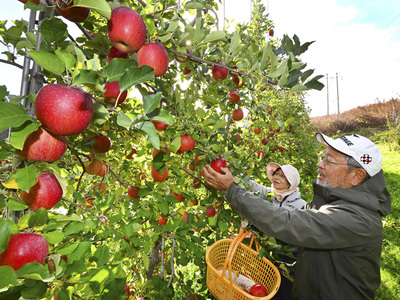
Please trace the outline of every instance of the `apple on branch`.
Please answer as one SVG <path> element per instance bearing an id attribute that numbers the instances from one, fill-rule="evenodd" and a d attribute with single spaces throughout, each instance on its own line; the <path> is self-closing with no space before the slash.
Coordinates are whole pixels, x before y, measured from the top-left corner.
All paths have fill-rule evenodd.
<path id="1" fill-rule="evenodd" d="M 205 212 L 206 216 L 209 217 L 214 217 L 216 215 L 216 211 L 214 207 L 212 206 L 209 207 L 208 206 Z"/>
<path id="2" fill-rule="evenodd" d="M 42 123 L 43 127 L 52 133 L 58 135 L 74 135 L 83 131 L 89 124 L 92 118 L 94 110 L 94 106 L 93 101 L 90 95 L 84 91 L 76 88 L 57 84 L 48 84 L 40 89 L 36 97 L 35 106 L 36 118 Z"/>
<path id="3" fill-rule="evenodd" d="M 189 135 L 181 135 L 181 146 L 179 150 L 182 152 L 185 152 L 194 149 L 195 145 L 195 140 Z"/>
<path id="4" fill-rule="evenodd" d="M 24 265 L 28 263 L 36 262 L 43 265 L 48 254 L 48 250 L 49 246 L 45 238 L 41 235 L 34 233 L 18 233 L 10 236 L 6 249 L 0 254 L 0 266 L 8 266 L 12 267 L 15 271 L 19 269 Z"/>
<path id="5" fill-rule="evenodd" d="M 105 153 L 109 151 L 111 147 L 111 141 L 109 137 L 108 136 L 100 135 L 98 136 L 96 136 L 89 139 L 89 141 L 95 141 L 92 144 L 93 151 L 96 153 Z"/>
<path id="6" fill-rule="evenodd" d="M 231 90 L 228 95 L 228 99 L 231 103 L 235 103 L 239 101 L 240 99 L 239 93 L 238 90 Z"/>
<path id="7" fill-rule="evenodd" d="M 107 55 L 107 62 L 109 63 L 114 58 L 126 58 L 128 57 L 128 53 L 123 52 L 119 50 L 113 46 L 112 46 L 109 51 Z"/>
<path id="8" fill-rule="evenodd" d="M 130 198 L 134 199 L 138 199 L 140 198 L 139 195 L 140 189 L 139 187 L 131 186 L 129 187 L 128 188 L 128 194 Z"/>
<path id="9" fill-rule="evenodd" d="M 41 127 L 38 128 L 38 129 L 30 134 L 25 141 L 22 150 L 17 151 L 20 156 L 26 160 L 37 161 L 53 162 L 59 160 L 64 154 L 67 148 L 68 142 L 66 136 L 59 136 L 51 133 Z"/>
<path id="10" fill-rule="evenodd" d="M 38 176 L 38 182 L 30 188 L 29 192 L 27 192 L 22 190 L 20 194 L 21 199 L 24 203 L 28 204 L 31 210 L 36 211 L 42 207 L 48 210 L 58 203 L 61 198 L 63 193 L 62 188 L 58 180 L 54 174 L 48 173 L 43 173 Z"/>
<path id="11" fill-rule="evenodd" d="M 127 95 L 128 91 L 126 90 L 121 93 L 119 86 L 119 82 L 118 81 L 114 81 L 112 82 L 106 83 L 104 86 L 104 93 L 103 93 L 105 101 L 109 103 L 114 105 L 117 102 L 117 104 L 121 104 L 127 97 Z M 118 103 L 117 100 L 117 98 L 118 99 Z"/>
<path id="12" fill-rule="evenodd" d="M 139 50 L 136 56 L 136 59 L 140 68 L 143 65 L 147 65 L 154 68 L 154 77 L 163 76 L 167 72 L 168 68 L 169 61 L 168 54 L 166 50 L 162 44 L 156 43 L 145 43 Z"/>
<path id="13" fill-rule="evenodd" d="M 227 163 L 225 159 L 223 158 L 217 158 L 213 160 L 210 163 L 211 168 L 215 171 L 221 174 L 222 174 L 222 172 L 221 168 L 223 167 L 227 167 Z"/>
<path id="14" fill-rule="evenodd" d="M 90 14 L 91 9 L 84 7 L 76 6 L 72 6 L 74 5 L 74 1 L 63 0 L 59 0 L 55 2 L 57 5 L 56 4 L 56 9 L 60 14 L 62 16 L 72 22 L 79 23 L 83 22 L 87 19 Z M 59 5 L 57 4 L 61 4 L 61 6 L 57 6 Z"/>
<path id="15" fill-rule="evenodd" d="M 216 65 L 214 65 L 212 69 L 212 74 L 213 78 L 217 81 L 222 81 L 226 79 L 228 75 L 229 71 L 228 69 L 222 66 Z"/>
<path id="16" fill-rule="evenodd" d="M 151 171 L 151 175 L 154 180 L 160 182 L 165 181 L 167 179 L 168 175 L 168 168 L 165 168 L 165 170 L 163 174 L 159 173 L 155 167 L 153 166 Z"/>
<path id="17" fill-rule="evenodd" d="M 144 22 L 141 16 L 134 10 L 128 7 L 121 6 L 116 8 L 112 10 L 111 16 L 107 23 L 108 34 L 111 42 L 115 48 L 125 53 L 131 53 L 136 52 L 142 47 L 145 42 L 146 36 L 146 27 Z"/>
<path id="18" fill-rule="evenodd" d="M 243 119 L 244 115 L 243 110 L 240 108 L 238 108 L 234 110 L 232 114 L 232 119 L 236 121 L 239 121 Z"/>

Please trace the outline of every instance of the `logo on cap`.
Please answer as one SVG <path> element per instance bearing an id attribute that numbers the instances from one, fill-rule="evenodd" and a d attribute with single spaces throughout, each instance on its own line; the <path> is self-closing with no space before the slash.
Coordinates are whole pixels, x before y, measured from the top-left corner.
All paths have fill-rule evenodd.
<path id="1" fill-rule="evenodd" d="M 353 146 L 354 144 L 348 139 L 344 136 L 339 138 L 348 146 Z"/>
<path id="2" fill-rule="evenodd" d="M 372 162 L 372 157 L 367 154 L 365 154 L 360 157 L 360 161 L 364 164 L 368 164 Z"/>

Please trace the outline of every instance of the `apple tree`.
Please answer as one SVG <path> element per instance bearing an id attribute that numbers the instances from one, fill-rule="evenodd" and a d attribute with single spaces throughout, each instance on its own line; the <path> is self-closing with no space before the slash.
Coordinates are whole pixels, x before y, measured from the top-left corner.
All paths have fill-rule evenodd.
<path id="1" fill-rule="evenodd" d="M 224 199 L 223 195 L 206 185 L 200 170 L 212 161 L 224 159 L 238 183 L 245 186 L 249 177 L 268 185 L 265 168 L 269 161 L 296 166 L 301 174 L 303 197 L 310 199 L 310 184 L 316 169 L 316 148 L 304 95 L 308 89 L 321 89 L 322 85 L 300 57 L 312 43 L 301 43 L 297 36 L 273 38 L 273 25 L 260 1 L 255 1 L 251 22 L 231 28 L 218 26 L 218 1 L 141 0 L 137 1 L 112 0 L 25 0 L 20 9 L 30 9 L 33 21 L 0 22 L 0 42 L 9 47 L 2 62 L 19 66 L 16 57 L 25 57 L 25 79 L 22 83 L 25 92 L 14 98 L 5 86 L 0 86 L 0 131 L 7 130 L 8 138 L 1 142 L 0 159 L 1 194 L 0 251 L 0 294 L 14 298 L 77 299 L 183 299 L 207 296 L 205 252 L 213 242 L 237 233 L 242 219 Z M 9 257 L 12 237 L 24 233 L 36 234 L 46 239 L 49 248 L 44 261 L 36 259 L 34 242 L 19 258 Z M 260 242 L 261 252 L 274 261 L 276 251 L 287 249 L 272 238 Z M 17 267 L 8 261 L 22 258 L 26 263 Z"/>

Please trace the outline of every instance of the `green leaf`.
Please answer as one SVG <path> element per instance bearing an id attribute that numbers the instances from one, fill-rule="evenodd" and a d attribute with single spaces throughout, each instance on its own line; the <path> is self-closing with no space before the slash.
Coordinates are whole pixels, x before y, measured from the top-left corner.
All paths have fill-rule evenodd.
<path id="1" fill-rule="evenodd" d="M 26 287 L 27 284 L 29 286 L 28 287 L 22 290 L 21 294 L 24 299 L 39 299 L 43 297 L 46 292 L 48 287 L 48 283 L 37 280 L 32 281 L 27 279 L 24 283 Z M 32 282 L 27 282 L 30 281 Z"/>
<path id="2" fill-rule="evenodd" d="M 14 198 L 9 198 L 8 202 L 7 203 L 7 207 L 11 210 L 18 211 L 22 211 L 28 208 L 30 206 Z"/>
<path id="3" fill-rule="evenodd" d="M 31 118 L 25 111 L 23 106 L 10 103 L 2 102 L 0 102 L 0 132 L 3 131 L 8 128 L 13 127 L 18 127 L 28 120 L 32 119 Z"/>
<path id="4" fill-rule="evenodd" d="M 16 272 L 18 277 L 28 279 L 40 280 L 43 281 L 48 282 L 52 281 L 54 277 L 53 276 L 49 274 L 48 267 L 40 264 L 36 262 L 32 262 L 24 265 L 19 269 Z"/>
<path id="5" fill-rule="evenodd" d="M 68 37 L 68 33 L 67 26 L 61 19 L 54 17 L 50 19 L 44 19 L 41 23 L 40 27 L 43 37 L 46 41 L 50 43 L 55 42 L 61 42 L 67 38 Z"/>
<path id="6" fill-rule="evenodd" d="M 63 232 L 61 231 L 56 230 L 43 234 L 43 235 L 50 244 L 57 244 L 61 242 L 63 240 L 64 236 Z"/>
<path id="7" fill-rule="evenodd" d="M 206 7 L 205 3 L 201 3 L 192 1 L 185 4 L 184 9 L 202 9 Z"/>
<path id="8" fill-rule="evenodd" d="M 117 124 L 122 127 L 127 128 L 125 129 L 129 130 L 132 123 L 132 120 L 122 111 L 121 110 L 118 114 L 117 119 Z"/>
<path id="9" fill-rule="evenodd" d="M 6 249 L 10 235 L 11 235 L 11 228 L 9 224 L 3 219 L 0 219 L 0 253 L 1 253 Z M 1 275 L 0 277 L 1 279 Z"/>
<path id="10" fill-rule="evenodd" d="M 151 142 L 154 148 L 159 149 L 160 147 L 160 140 L 156 130 L 153 123 L 149 121 L 144 121 L 139 124 L 138 129 L 144 131 L 147 135 L 148 140 Z"/>
<path id="11" fill-rule="evenodd" d="M 16 182 L 19 188 L 27 192 L 29 192 L 30 188 L 34 185 L 35 180 L 38 176 L 38 172 L 36 168 L 31 165 L 17 170 L 15 177 Z"/>
<path id="12" fill-rule="evenodd" d="M 72 6 L 77 6 L 86 7 L 91 9 L 97 12 L 101 15 L 105 17 L 106 19 L 110 19 L 111 15 L 111 10 L 110 5 L 105 1 L 107 0 L 74 0 L 74 5 Z"/>
<path id="13" fill-rule="evenodd" d="M 158 208 L 162 214 L 168 214 L 169 212 L 169 208 L 168 201 L 167 201 L 163 199 L 163 201 L 159 201 L 156 203 Z"/>
<path id="14" fill-rule="evenodd" d="M 84 255 L 89 251 L 91 246 L 91 242 L 86 242 L 84 241 L 79 243 L 77 248 L 68 256 L 68 260 L 72 262 L 73 261 L 81 260 Z"/>
<path id="15" fill-rule="evenodd" d="M 170 115 L 169 111 L 157 108 L 149 114 L 147 114 L 147 117 L 152 120 L 164 123 L 170 125 L 174 124 L 174 120 L 173 116 Z"/>
<path id="16" fill-rule="evenodd" d="M 70 69 L 74 67 L 76 63 L 76 58 L 70 52 L 65 50 L 57 49 L 55 52 L 55 53 L 64 63 L 67 68 Z"/>
<path id="17" fill-rule="evenodd" d="M 102 266 L 106 263 L 108 262 L 110 256 L 108 246 L 106 245 L 104 245 L 97 248 L 95 253 L 93 257 L 97 264 L 97 267 L 101 267 Z"/>
<path id="18" fill-rule="evenodd" d="M 98 76 L 96 72 L 92 70 L 80 70 L 79 74 L 73 79 L 73 81 L 72 85 L 86 84 L 90 84 L 94 85 L 99 84 L 100 81 Z"/>
<path id="19" fill-rule="evenodd" d="M 12 267 L 8 266 L 0 266 L 0 275 L 1 273 L 0 280 L 0 290 L 1 290 L 8 287 L 10 285 L 17 285 L 17 276 L 15 272 Z"/>
<path id="20" fill-rule="evenodd" d="M 64 244 L 60 249 L 58 249 L 57 253 L 63 255 L 68 255 L 72 253 L 78 247 L 78 243 L 66 243 L 68 244 Z"/>
<path id="21" fill-rule="evenodd" d="M 108 82 L 119 81 L 121 77 L 129 67 L 136 67 L 138 66 L 136 60 L 132 59 L 130 59 L 114 58 L 109 64 L 104 67 L 101 73 L 102 77 L 106 77 Z M 121 85 L 120 87 L 120 88 L 122 92 Z"/>
<path id="22" fill-rule="evenodd" d="M 162 93 L 160 92 L 155 93 L 157 94 L 153 94 L 147 95 L 145 96 L 143 102 L 143 109 L 146 114 L 153 112 L 158 106 L 159 106 L 162 95 Z"/>
<path id="23" fill-rule="evenodd" d="M 43 207 L 38 210 L 32 213 L 28 223 L 29 227 L 34 228 L 34 227 L 38 227 L 43 225 L 46 224 L 46 223 L 48 219 L 48 211 L 44 208 Z"/>
<path id="24" fill-rule="evenodd" d="M 229 226 L 229 223 L 222 219 L 221 219 L 219 220 L 218 221 L 218 227 L 220 228 L 221 232 L 223 232 L 227 230 L 228 230 Z"/>
<path id="25" fill-rule="evenodd" d="M 306 91 L 308 88 L 306 86 L 302 85 L 297 85 L 293 86 L 290 90 L 292 92 L 297 92 Z"/>
<path id="26" fill-rule="evenodd" d="M 148 81 L 154 81 L 154 70 L 153 68 L 146 65 L 144 65 L 139 68 L 135 67 L 131 67 L 127 69 L 121 77 L 119 81 L 119 85 L 120 89 L 121 92 L 128 89 L 134 85 Z"/>
<path id="27" fill-rule="evenodd" d="M 25 141 L 28 136 L 39 128 L 41 124 L 38 122 L 33 123 L 31 121 L 27 122 L 26 122 L 21 126 L 12 130 L 11 132 L 10 139 L 10 143 L 14 148 L 22 150 Z"/>
<path id="28" fill-rule="evenodd" d="M 205 37 L 205 39 L 201 42 L 203 43 L 207 43 L 219 41 L 225 39 L 225 32 L 223 31 L 213 31 Z"/>
<path id="29" fill-rule="evenodd" d="M 65 68 L 65 65 L 63 60 L 62 60 L 54 54 L 51 53 L 46 51 L 38 50 L 40 51 L 28 51 L 27 53 L 31 56 L 34 61 L 42 67 L 50 72 L 60 76 L 64 72 Z"/>
<path id="30" fill-rule="evenodd" d="M 101 125 L 105 123 L 108 119 L 110 115 L 108 110 L 102 105 L 96 102 L 94 104 L 94 113 L 92 118 L 91 123 L 98 125 Z"/>

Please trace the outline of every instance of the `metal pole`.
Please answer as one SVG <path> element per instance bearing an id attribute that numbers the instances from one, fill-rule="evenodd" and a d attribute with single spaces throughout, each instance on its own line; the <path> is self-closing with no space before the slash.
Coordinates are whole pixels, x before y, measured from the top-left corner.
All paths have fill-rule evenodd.
<path id="1" fill-rule="evenodd" d="M 28 83 L 29 79 L 30 61 L 31 61 L 27 53 L 26 55 L 25 53 L 24 60 L 21 87 L 20 92 L 20 96 L 23 96 L 28 94 Z M 36 11 L 30 10 L 30 15 L 28 27 L 28 32 L 33 32 L 33 29 L 35 25 L 36 19 Z M 27 103 L 27 98 L 24 98 L 22 101 L 23 106 L 25 107 Z"/>
<path id="2" fill-rule="evenodd" d="M 328 87 L 329 83 L 329 79 L 328 74 L 326 74 L 327 84 L 326 83 L 327 95 L 327 115 L 329 115 L 329 89 Z"/>
<path id="3" fill-rule="evenodd" d="M 338 114 L 340 114 L 339 103 L 339 92 L 338 77 L 338 73 L 336 73 L 336 77 L 337 93 L 337 102 Z"/>

